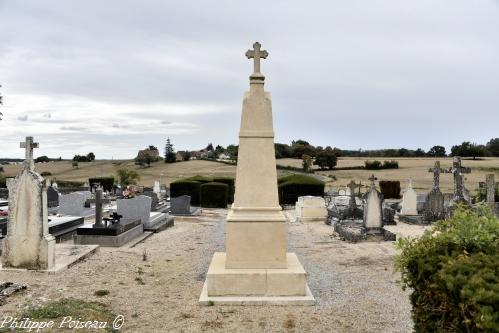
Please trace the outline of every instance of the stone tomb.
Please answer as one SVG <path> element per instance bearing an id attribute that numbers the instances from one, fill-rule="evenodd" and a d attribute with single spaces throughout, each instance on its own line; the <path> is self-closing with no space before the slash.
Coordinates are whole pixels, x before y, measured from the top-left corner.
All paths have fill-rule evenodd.
<path id="1" fill-rule="evenodd" d="M 200 214 L 201 213 L 201 209 L 197 207 L 191 207 L 191 197 L 186 195 L 182 195 L 182 196 L 171 198 L 170 203 L 171 204 L 170 209 L 171 214 L 179 216 L 196 216 Z"/>
<path id="2" fill-rule="evenodd" d="M 73 216 L 84 217 L 88 218 L 93 216 L 95 211 L 91 208 L 84 207 L 91 196 L 90 192 L 85 193 L 79 192 L 74 192 L 72 193 L 60 196 L 60 197 L 58 214 L 62 215 Z"/>
<path id="3" fill-rule="evenodd" d="M 78 228 L 75 240 L 75 244 L 82 244 L 86 245 L 91 244 L 95 244 L 106 247 L 119 247 L 142 235 L 144 231 L 144 228 L 140 218 L 121 218 L 121 216 L 115 213 L 112 218 L 104 218 L 105 223 L 103 223 L 102 216 L 102 204 L 109 201 L 107 199 L 103 199 L 103 190 L 100 186 L 95 189 L 95 198 L 94 200 L 96 209 L 95 216 L 96 216 L 94 225 L 88 224 Z"/>
<path id="4" fill-rule="evenodd" d="M 165 213 L 159 212 L 151 212 L 151 206 L 152 198 L 146 195 L 142 195 L 135 198 L 127 199 L 117 199 L 117 213 L 127 219 L 138 219 L 143 223 L 145 231 L 159 232 L 173 225 L 174 223 L 174 218 Z"/>
<path id="5" fill-rule="evenodd" d="M 199 300 L 201 305 L 218 304 L 248 305 L 277 304 L 313 305 L 315 301 L 306 283 L 306 272 L 294 253 L 287 253 L 287 231 L 286 220 L 278 201 L 276 165 L 274 147 L 274 136 L 270 94 L 264 91 L 264 77 L 260 72 L 260 59 L 267 57 L 268 53 L 260 48 L 260 43 L 254 43 L 254 50 L 249 50 L 246 54 L 248 58 L 254 58 L 254 72 L 250 77 L 250 89 L 244 96 L 239 137 L 239 150 L 236 177 L 234 202 L 227 216 L 226 237 L 226 253 L 215 252 L 206 276 L 206 280 Z"/>
<path id="6" fill-rule="evenodd" d="M 320 197 L 308 196 L 303 196 L 298 198 L 296 205 L 296 222 L 320 222 L 325 223 L 327 216 L 327 210 L 324 198 Z"/>
<path id="7" fill-rule="evenodd" d="M 412 179 L 409 179 L 407 188 L 405 192 L 403 193 L 402 206 L 400 213 L 402 215 L 418 215 L 417 206 L 417 192 L 413 189 L 412 184 Z"/>

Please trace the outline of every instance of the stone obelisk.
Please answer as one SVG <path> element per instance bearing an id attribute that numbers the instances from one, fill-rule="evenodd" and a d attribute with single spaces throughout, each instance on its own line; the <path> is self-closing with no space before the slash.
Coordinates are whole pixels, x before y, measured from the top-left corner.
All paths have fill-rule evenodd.
<path id="1" fill-rule="evenodd" d="M 33 148 L 38 148 L 38 143 L 33 142 L 33 137 L 26 137 L 26 141 L 21 143 L 21 148 L 26 148 L 26 156 L 21 173 L 13 179 L 9 179 L 7 184 L 9 191 L 9 206 L 8 229 L 3 245 L 2 267 L 38 270 L 48 270 L 54 267 L 55 261 L 55 238 L 48 233 L 47 192 L 46 182 L 39 174 L 34 171 Z"/>
<path id="2" fill-rule="evenodd" d="M 207 278 L 200 300 L 201 305 L 211 302 L 227 304 L 257 304 L 266 303 L 313 304 L 314 300 L 306 283 L 306 273 L 298 259 L 294 253 L 287 253 L 287 232 L 286 219 L 279 204 L 271 101 L 270 93 L 264 91 L 264 76 L 260 71 L 260 60 L 267 58 L 268 52 L 261 49 L 260 43 L 256 42 L 253 49 L 246 52 L 246 57 L 254 59 L 254 72 L 250 77 L 250 89 L 244 96 L 239 137 L 239 147 L 234 202 L 227 216 L 226 243 L 226 253 L 215 253 L 207 274 Z"/>

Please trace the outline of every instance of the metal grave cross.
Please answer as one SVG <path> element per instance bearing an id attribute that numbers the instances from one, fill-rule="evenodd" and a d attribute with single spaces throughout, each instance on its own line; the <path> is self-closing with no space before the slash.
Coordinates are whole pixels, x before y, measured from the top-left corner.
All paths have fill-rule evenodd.
<path id="1" fill-rule="evenodd" d="M 95 203 L 95 222 L 94 227 L 98 227 L 99 228 L 104 227 L 104 226 L 102 222 L 103 204 L 109 203 L 112 202 L 108 199 L 103 198 L 103 190 L 101 186 L 100 186 L 95 189 L 95 199 L 89 199 L 85 202 L 90 203 Z"/>
<path id="2" fill-rule="evenodd" d="M 24 165 L 25 169 L 32 170 L 34 169 L 33 150 L 34 148 L 38 148 L 39 144 L 36 142 L 34 142 L 33 137 L 29 136 L 31 137 L 26 137 L 25 142 L 21 142 L 20 144 L 20 148 L 24 148 L 25 150 L 25 158 Z"/>
<path id="3" fill-rule="evenodd" d="M 254 74 L 261 74 L 260 71 L 260 60 L 261 58 L 266 59 L 269 53 L 265 50 L 261 50 L 261 45 L 259 42 L 255 42 L 253 45 L 254 50 L 248 50 L 245 55 L 249 59 L 254 59 Z"/>

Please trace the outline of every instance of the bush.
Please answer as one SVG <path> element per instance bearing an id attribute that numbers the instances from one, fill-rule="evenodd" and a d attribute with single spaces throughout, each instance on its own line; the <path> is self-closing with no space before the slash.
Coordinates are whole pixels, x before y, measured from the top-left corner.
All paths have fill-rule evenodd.
<path id="1" fill-rule="evenodd" d="M 191 205 L 196 206 L 200 206 L 201 195 L 200 188 L 202 183 L 192 180 L 182 179 L 171 183 L 170 186 L 170 195 L 172 198 L 177 197 L 184 195 L 187 195 L 191 197 Z"/>
<path id="2" fill-rule="evenodd" d="M 42 172 L 39 174 L 43 177 L 51 176 L 52 175 L 51 172 L 45 171 L 43 172 Z"/>
<path id="3" fill-rule="evenodd" d="M 400 167 L 399 166 L 398 162 L 394 160 L 381 162 L 382 161 L 375 160 L 373 161 L 365 161 L 365 169 L 370 170 L 390 169 L 397 169 Z"/>
<path id="4" fill-rule="evenodd" d="M 91 188 L 92 186 L 93 188 L 94 184 L 98 183 L 103 187 L 104 191 L 110 192 L 113 188 L 114 182 L 115 181 L 114 177 L 95 177 L 93 178 L 89 178 L 89 184 Z"/>
<path id="5" fill-rule="evenodd" d="M 212 182 L 215 180 L 211 177 L 204 176 L 198 175 L 195 176 L 191 177 L 185 179 L 185 180 L 194 181 L 198 182 L 202 184 Z"/>
<path id="6" fill-rule="evenodd" d="M 213 181 L 219 183 L 223 183 L 228 185 L 228 203 L 231 204 L 234 202 L 235 186 L 235 180 L 234 178 L 226 177 L 219 177 L 217 178 L 213 178 Z"/>
<path id="7" fill-rule="evenodd" d="M 400 185 L 400 181 L 380 181 L 379 183 L 380 187 L 380 190 L 383 195 L 385 199 L 399 199 L 400 197 L 401 188 Z"/>
<path id="8" fill-rule="evenodd" d="M 395 267 L 402 273 L 403 288 L 411 288 L 412 314 L 415 332 L 499 332 L 499 220 L 487 208 L 479 208 L 478 212 L 467 210 L 460 206 L 455 210 L 452 219 L 437 222 L 431 230 L 427 230 L 420 238 L 400 238 L 397 244 L 402 253 L 396 257 Z"/>
<path id="9" fill-rule="evenodd" d="M 201 196 L 201 207 L 212 208 L 227 208 L 228 201 L 229 187 L 227 184 L 215 182 L 205 183 L 200 186 Z"/>
<path id="10" fill-rule="evenodd" d="M 85 184 L 83 182 L 75 181 L 58 180 L 54 180 L 58 185 L 58 187 L 63 188 L 74 188 L 81 187 Z"/>
<path id="11" fill-rule="evenodd" d="M 286 176 L 278 179 L 279 204 L 295 204 L 299 197 L 308 195 L 315 196 L 323 196 L 325 183 L 313 177 L 297 174 Z"/>
<path id="12" fill-rule="evenodd" d="M 6 188 L 6 177 L 2 174 L 0 174 L 0 188 Z"/>

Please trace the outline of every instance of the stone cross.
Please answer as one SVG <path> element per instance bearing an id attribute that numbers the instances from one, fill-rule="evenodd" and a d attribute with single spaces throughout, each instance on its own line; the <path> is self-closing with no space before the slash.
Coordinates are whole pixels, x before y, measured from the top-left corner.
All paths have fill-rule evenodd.
<path id="1" fill-rule="evenodd" d="M 35 142 L 34 143 L 33 137 L 26 137 L 25 142 L 21 142 L 20 144 L 20 148 L 24 148 L 25 150 L 25 155 L 24 168 L 32 171 L 34 169 L 33 150 L 34 148 L 38 148 L 39 144 Z"/>
<path id="2" fill-rule="evenodd" d="M 349 213 L 350 211 L 351 216 L 354 216 L 351 214 L 353 214 L 356 208 L 355 191 L 355 187 L 356 189 L 357 185 L 352 179 L 351 181 L 347 186 L 350 190 Z"/>
<path id="3" fill-rule="evenodd" d="M 440 161 L 435 161 L 434 166 L 434 168 L 430 168 L 429 171 L 429 172 L 433 172 L 433 189 L 439 189 L 439 185 L 440 173 L 445 172 L 445 170 L 441 169 L 440 166 Z"/>
<path id="4" fill-rule="evenodd" d="M 471 168 L 466 168 L 461 166 L 461 158 L 456 156 L 455 156 L 453 160 L 453 166 L 446 172 L 453 173 L 454 179 L 454 201 L 466 201 L 464 195 L 464 190 L 463 173 L 471 173 Z"/>
<path id="5" fill-rule="evenodd" d="M 95 203 L 96 207 L 95 208 L 95 222 L 94 227 L 96 227 L 100 228 L 104 227 L 102 220 L 103 204 L 110 203 L 110 199 L 104 199 L 103 196 L 103 190 L 101 186 L 98 186 L 95 190 L 95 199 L 89 199 L 85 202 L 90 203 Z"/>
<path id="6" fill-rule="evenodd" d="M 494 174 L 489 174 L 486 176 L 487 196 L 487 203 L 490 205 L 494 205 L 495 201 L 495 179 Z"/>
<path id="7" fill-rule="evenodd" d="M 259 42 L 255 42 L 253 45 L 254 50 L 248 50 L 245 55 L 249 59 L 254 59 L 254 73 L 252 74 L 261 74 L 260 71 L 260 60 L 261 58 L 266 59 L 269 53 L 265 50 L 261 50 L 261 45 Z"/>
<path id="8" fill-rule="evenodd" d="M 370 186 L 371 188 L 375 188 L 375 180 L 377 180 L 377 179 L 374 175 L 373 173 L 369 179 L 371 182 Z"/>

